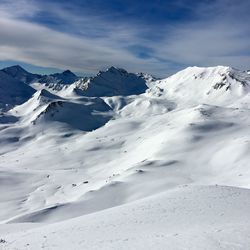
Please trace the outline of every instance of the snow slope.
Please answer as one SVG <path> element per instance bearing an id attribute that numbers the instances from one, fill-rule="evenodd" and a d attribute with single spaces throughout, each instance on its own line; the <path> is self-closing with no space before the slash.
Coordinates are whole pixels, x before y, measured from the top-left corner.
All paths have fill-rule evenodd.
<path id="1" fill-rule="evenodd" d="M 174 99 L 179 102 L 185 102 L 185 105 L 195 105 L 203 103 L 209 104 L 228 105 L 238 102 L 240 98 L 244 97 L 245 95 L 249 96 L 250 88 L 250 76 L 244 72 L 228 67 L 220 66 L 216 67 L 201 68 L 197 67 L 189 67 L 168 78 L 159 81 L 151 91 L 155 91 L 158 95 L 162 95 L 170 99 Z"/>
<path id="2" fill-rule="evenodd" d="M 213 186 L 197 186 L 195 187 L 180 187 L 170 192 L 164 192 L 152 197 L 119 207 L 117 207 L 63 222 L 37 228 L 14 233 L 2 233 L 2 237 L 6 242 L 2 244 L 3 249 L 100 249 L 186 249 L 194 250 L 195 249 L 248 249 L 250 242 L 249 232 L 250 228 L 250 195 L 249 190 L 229 187 Z"/>
<path id="3" fill-rule="evenodd" d="M 139 94 L 130 89 L 108 92 L 94 84 L 96 93 L 105 96 L 95 97 L 83 97 L 85 89 L 79 90 L 74 84 L 56 95 L 44 90 L 36 92 L 30 100 L 4 114 L 5 118 L 0 126 L 0 188 L 5 191 L 0 197 L 0 230 L 2 241 L 0 245 L 3 249 L 182 249 L 250 249 L 249 207 L 250 172 L 249 167 L 250 129 L 250 82 L 248 73 L 227 67 L 219 66 L 208 68 L 190 67 L 168 78 L 151 82 L 148 89 L 140 90 Z M 114 68 L 116 74 L 128 74 Z M 116 86 L 131 86 L 124 82 Z M 90 128 L 85 128 L 86 124 L 91 124 Z"/>
<path id="4" fill-rule="evenodd" d="M 86 100 L 85 104 L 79 103 L 74 103 L 66 101 L 54 101 L 50 103 L 32 122 L 34 125 L 38 123 L 43 123 L 46 127 L 49 122 L 49 126 L 53 126 L 52 122 L 58 122 L 62 123 L 67 124 L 72 128 L 79 129 L 85 131 L 91 131 L 96 129 L 102 126 L 111 118 L 111 114 L 102 114 L 111 110 L 109 106 L 102 101 L 103 100 L 96 98 L 91 100 Z"/>
<path id="5" fill-rule="evenodd" d="M 105 124 L 112 116 L 111 108 L 100 98 L 83 98 L 73 101 L 68 100 L 60 97 L 51 93 L 44 89 L 38 91 L 25 103 L 16 107 L 8 113 L 12 115 L 21 118 L 22 124 L 31 125 L 29 124 L 36 125 L 40 124 L 40 127 L 53 126 L 53 123 L 58 123 L 66 125 L 66 124 L 72 129 L 74 128 L 86 131 L 90 131 L 95 129 Z"/>

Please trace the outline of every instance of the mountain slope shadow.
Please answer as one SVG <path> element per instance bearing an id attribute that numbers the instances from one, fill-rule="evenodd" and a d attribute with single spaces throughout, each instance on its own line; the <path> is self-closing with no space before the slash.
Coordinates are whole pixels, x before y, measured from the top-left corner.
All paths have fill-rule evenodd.
<path id="1" fill-rule="evenodd" d="M 43 123 L 44 124 L 52 122 L 58 122 L 70 127 L 71 128 L 80 130 L 85 131 L 91 131 L 96 129 L 104 125 L 112 118 L 112 114 L 111 109 L 104 101 L 98 98 L 92 98 L 86 103 L 76 103 L 64 101 L 54 101 L 48 104 L 45 110 L 40 113 L 32 122 L 34 125 Z"/>
<path id="2" fill-rule="evenodd" d="M 147 89 L 146 80 L 141 77 L 137 75 L 132 73 L 128 73 L 126 70 L 114 67 L 110 67 L 105 71 L 100 71 L 96 76 L 91 78 L 82 84 L 80 83 L 76 83 L 77 87 L 83 90 L 82 95 L 92 97 L 111 96 L 115 96 L 124 95 L 122 96 L 136 95 L 144 93 Z"/>

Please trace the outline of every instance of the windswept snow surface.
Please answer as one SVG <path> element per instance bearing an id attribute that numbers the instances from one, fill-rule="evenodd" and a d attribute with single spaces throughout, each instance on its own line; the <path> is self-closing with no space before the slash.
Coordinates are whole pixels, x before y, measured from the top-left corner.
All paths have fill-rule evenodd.
<path id="1" fill-rule="evenodd" d="M 7 249 L 250 249 L 250 153 L 250 77 L 247 73 L 227 67 L 220 66 L 208 68 L 190 67 L 166 79 L 156 80 L 150 78 L 140 86 L 120 79 L 130 74 L 114 67 L 106 71 L 105 75 L 114 77 L 113 85 L 109 82 L 94 81 L 92 87 L 81 88 L 75 83 L 53 94 L 45 90 L 38 91 L 26 102 L 3 114 L 0 118 L 0 187 L 3 191 L 0 197 L 0 248 Z M 94 97 L 88 93 L 97 93 Z"/>

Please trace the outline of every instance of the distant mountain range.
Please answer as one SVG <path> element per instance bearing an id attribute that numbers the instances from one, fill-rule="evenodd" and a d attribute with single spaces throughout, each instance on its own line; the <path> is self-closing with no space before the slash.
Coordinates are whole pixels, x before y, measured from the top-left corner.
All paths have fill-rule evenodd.
<path id="1" fill-rule="evenodd" d="M 55 93 L 65 90 L 69 88 L 72 92 L 77 91 L 83 95 L 88 96 L 103 96 L 124 95 L 137 94 L 142 93 L 147 89 L 146 80 L 143 74 L 137 74 L 129 73 L 123 69 L 111 67 L 105 71 L 99 73 L 93 77 L 86 77 L 82 78 L 77 76 L 69 70 L 67 70 L 61 73 L 57 73 L 49 75 L 42 75 L 30 73 L 18 65 L 8 67 L 1 70 L 0 71 L 2 75 L 0 78 L 0 86 L 5 97 L 0 98 L 1 107 L 8 106 L 9 108 L 21 103 L 29 99 L 34 90 L 46 89 Z M 11 99 L 9 93 L 7 96 L 7 89 L 4 85 L 12 86 L 11 95 Z M 22 93 L 19 91 L 23 89 Z M 18 85 L 18 87 L 13 85 Z"/>
<path id="2" fill-rule="evenodd" d="M 70 84 L 74 82 L 80 78 L 77 76 L 69 70 L 67 70 L 61 73 L 57 73 L 48 75 L 44 75 L 34 74 L 27 71 L 20 66 L 18 65 L 13 65 L 15 66 L 8 67 L 1 70 L 10 76 L 14 78 L 27 84 L 31 84 L 32 82 L 49 83 L 53 83 Z"/>

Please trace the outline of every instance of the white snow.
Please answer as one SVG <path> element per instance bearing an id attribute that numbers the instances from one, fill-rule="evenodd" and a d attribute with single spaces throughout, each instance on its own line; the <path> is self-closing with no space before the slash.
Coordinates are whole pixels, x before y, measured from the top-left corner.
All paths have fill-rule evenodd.
<path id="1" fill-rule="evenodd" d="M 250 228 L 250 195 L 249 190 L 229 187 L 204 186 L 197 186 L 195 187 L 180 187 L 168 192 L 164 192 L 149 198 L 145 199 L 119 207 L 117 207 L 63 222 L 26 230 L 13 233 L 9 232 L 1 234 L 3 239 L 7 242 L 3 244 L 4 249 L 110 249 L 227 249 L 248 249 L 250 242 L 249 232 Z"/>
<path id="2" fill-rule="evenodd" d="M 93 80 L 90 92 L 100 97 L 87 97 L 86 90 L 75 83 L 52 94 L 45 90 L 38 91 L 25 103 L 3 114 L 0 118 L 0 187 L 3 191 L 0 197 L 0 248 L 5 249 L 244 249 L 250 248 L 250 171 L 249 166 L 250 132 L 250 78 L 248 74 L 228 67 L 219 66 L 208 68 L 190 67 L 168 78 L 160 80 L 148 80 L 148 88 L 130 88 L 135 83 L 122 82 L 120 75 L 129 74 L 115 68 L 106 72 L 110 79 L 104 88 Z"/>

